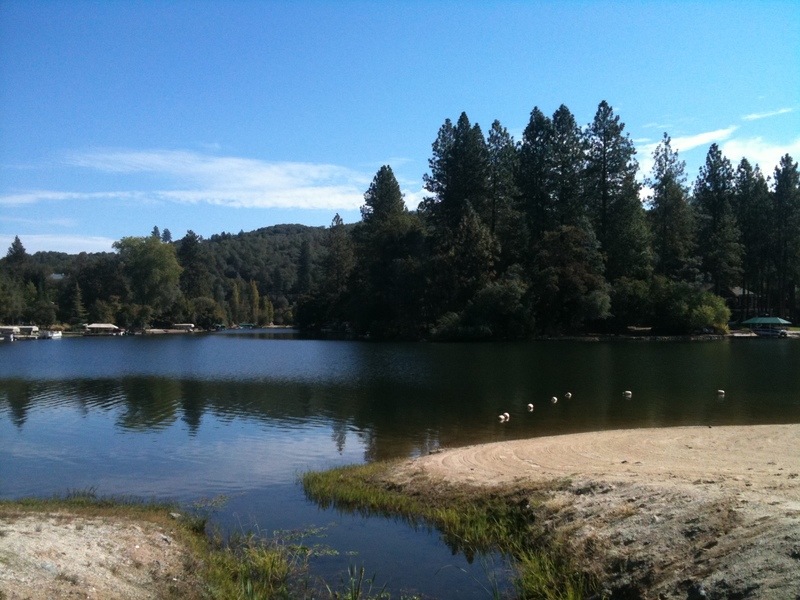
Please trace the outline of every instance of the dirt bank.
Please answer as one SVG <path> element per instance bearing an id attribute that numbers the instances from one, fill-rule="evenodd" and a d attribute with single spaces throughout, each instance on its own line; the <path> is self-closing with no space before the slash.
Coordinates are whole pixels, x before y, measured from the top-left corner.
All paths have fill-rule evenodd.
<path id="1" fill-rule="evenodd" d="M 164 598 L 197 598 L 197 583 L 193 576 L 191 555 L 169 523 L 152 522 L 142 518 L 132 519 L 116 515 L 88 515 L 65 511 L 34 511 L 0 508 L 0 596 L 3 600 L 89 598 L 117 600 L 156 600 Z"/>
<path id="2" fill-rule="evenodd" d="M 617 598 L 699 599 L 706 598 L 800 599 L 800 425 L 738 427 L 692 427 L 614 431 L 512 441 L 447 450 L 401 464 L 392 476 L 396 483 L 410 487 L 426 480 L 485 487 L 527 486 L 552 481 L 545 503 L 531 507 L 557 537 L 565 541 L 584 568 L 597 574 L 608 592 Z"/>

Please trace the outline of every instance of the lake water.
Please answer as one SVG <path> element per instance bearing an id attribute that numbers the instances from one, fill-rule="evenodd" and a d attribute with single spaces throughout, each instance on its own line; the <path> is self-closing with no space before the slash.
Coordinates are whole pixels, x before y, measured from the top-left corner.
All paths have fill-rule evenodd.
<path id="1" fill-rule="evenodd" d="M 633 427 L 800 422 L 800 341 L 791 339 L 750 339 L 696 342 L 601 342 L 545 341 L 515 344 L 380 344 L 365 342 L 301 340 L 289 335 L 255 330 L 217 334 L 66 339 L 49 341 L 0 343 L 0 497 L 45 496 L 92 488 L 100 494 L 173 500 L 185 503 L 224 495 L 227 500 L 213 518 L 225 530 L 304 531 L 306 544 L 321 544 L 339 553 L 313 559 L 312 570 L 335 586 L 346 577 L 348 566 L 361 566 L 394 593 L 414 592 L 437 598 L 486 598 L 491 578 L 503 575 L 503 562 L 495 558 L 471 562 L 446 546 L 435 531 L 414 529 L 399 520 L 345 514 L 320 508 L 306 499 L 297 479 L 302 472 L 378 459 L 419 455 L 435 448 L 573 432 Z M 512 420 L 500 425 L 496 415 L 508 411 Z M 569 391 L 571 400 L 548 401 Z M 632 400 L 622 399 L 622 390 L 632 390 Z M 724 399 L 717 398 L 716 389 L 727 390 Z M 535 412 L 527 413 L 526 404 L 535 403 Z"/>

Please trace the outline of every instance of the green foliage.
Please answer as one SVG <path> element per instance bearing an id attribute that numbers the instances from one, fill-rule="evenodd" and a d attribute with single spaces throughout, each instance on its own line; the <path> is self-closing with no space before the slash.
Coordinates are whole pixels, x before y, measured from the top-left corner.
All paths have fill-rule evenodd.
<path id="1" fill-rule="evenodd" d="M 28 255 L 18 236 L 0 262 L 0 321 L 79 324 L 87 319 L 113 322 L 123 327 L 165 326 L 182 319 L 209 326 L 222 322 L 296 324 L 306 330 L 378 338 L 515 339 L 535 333 L 579 333 L 591 329 L 623 331 L 631 324 L 676 332 L 725 327 L 719 297 L 728 298 L 737 320 L 756 314 L 776 314 L 800 320 L 800 176 L 796 162 L 786 154 L 773 174 L 773 189 L 762 173 L 743 159 L 736 172 L 715 144 L 711 146 L 690 197 L 684 166 L 666 133 L 653 154 L 653 168 L 645 182 L 651 193 L 645 206 L 641 204 L 635 150 L 618 115 L 603 100 L 590 124 L 582 129 L 564 104 L 549 117 L 535 106 L 519 143 L 495 120 L 485 139 L 480 127 L 463 112 L 455 123 L 447 118 L 435 138 L 424 183 L 428 195 L 415 211 L 407 211 L 400 186 L 389 164 L 380 168 L 365 192 L 361 223 L 346 226 L 337 214 L 330 228 L 278 225 L 235 235 L 223 232 L 204 239 L 190 230 L 174 244 L 168 229 L 154 227 L 149 237 L 125 237 L 114 245 L 119 252 L 71 255 L 51 252 Z M 700 297 L 701 289 L 715 293 L 716 299 Z"/>
<path id="2" fill-rule="evenodd" d="M 174 246 L 161 242 L 160 235 L 156 237 L 155 233 L 149 237 L 126 237 L 114 244 L 114 248 L 118 250 L 123 269 L 128 278 L 134 301 L 151 308 L 156 316 L 166 312 L 178 299 L 180 293 L 179 282 L 181 268 L 178 262 Z"/>
<path id="3" fill-rule="evenodd" d="M 556 231 L 547 232 L 536 248 L 533 261 L 532 290 L 537 330 L 549 334 L 579 331 L 587 322 L 608 318 L 610 312 L 609 288 L 603 276 L 602 259 L 596 239 L 585 230 L 575 227 L 563 227 Z"/>
<path id="4" fill-rule="evenodd" d="M 653 234 L 653 246 L 656 273 L 675 278 L 686 277 L 694 262 L 694 217 L 688 199 L 685 183 L 685 163 L 679 160 L 677 151 L 673 150 L 670 137 L 665 133 L 663 138 L 653 153 L 654 164 L 651 177 L 646 181 L 652 190 L 649 215 Z"/>
<path id="5" fill-rule="evenodd" d="M 727 331 L 727 324 L 730 319 L 731 314 L 723 299 L 693 284 L 670 280 L 658 275 L 653 281 L 651 289 L 651 296 L 653 300 L 651 323 L 655 332 L 670 334 L 688 334 L 706 329 L 722 332 Z"/>
<path id="6" fill-rule="evenodd" d="M 741 262 L 743 250 L 740 240 L 741 234 L 733 213 L 734 191 L 734 174 L 730 162 L 724 157 L 716 144 L 712 144 L 708 152 L 705 163 L 695 183 L 693 202 L 697 211 L 698 237 L 698 250 L 701 257 L 701 265 L 711 283 L 713 291 L 718 294 L 724 289 L 728 289 L 738 282 L 741 274 Z"/>

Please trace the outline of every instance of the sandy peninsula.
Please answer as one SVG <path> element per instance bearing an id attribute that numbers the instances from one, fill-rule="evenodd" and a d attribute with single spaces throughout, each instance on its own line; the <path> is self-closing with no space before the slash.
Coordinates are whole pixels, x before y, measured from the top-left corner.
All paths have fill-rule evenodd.
<path id="1" fill-rule="evenodd" d="M 602 579 L 606 596 L 622 598 L 725 598 L 800 599 L 800 424 L 783 425 L 644 429 L 598 432 L 495 443 L 446 450 L 402 463 L 392 476 L 399 486 L 423 479 L 490 488 L 495 486 L 546 489 L 546 500 L 537 509 L 552 531 L 567 543 L 577 559 Z"/>

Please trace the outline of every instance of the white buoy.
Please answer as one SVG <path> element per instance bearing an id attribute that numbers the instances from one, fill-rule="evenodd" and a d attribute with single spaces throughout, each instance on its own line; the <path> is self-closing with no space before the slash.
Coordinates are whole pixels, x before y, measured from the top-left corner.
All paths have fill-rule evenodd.
<path id="1" fill-rule="evenodd" d="M 564 394 L 564 398 L 568 400 L 571 399 L 572 395 L 571 392 L 567 392 Z"/>
<path id="2" fill-rule="evenodd" d="M 717 391 L 717 395 L 721 397 L 724 396 L 725 396 L 725 390 L 720 389 L 718 390 Z"/>
<path id="3" fill-rule="evenodd" d="M 509 421 L 510 419 L 510 414 L 507 412 L 503 413 L 503 414 L 505 418 L 505 421 Z"/>
<path id="4" fill-rule="evenodd" d="M 530 402 L 527 406 L 528 413 L 529 412 L 533 412 L 534 410 L 534 405 L 531 403 Z"/>
<path id="5" fill-rule="evenodd" d="M 632 392 L 628 390 L 627 390 L 623 392 L 623 394 L 624 398 L 628 399 L 632 398 Z"/>
<path id="6" fill-rule="evenodd" d="M 506 418 L 504 414 L 500 414 L 498 417 L 498 419 L 500 423 L 504 423 L 506 420 Z"/>
<path id="7" fill-rule="evenodd" d="M 558 402 L 558 398 L 554 396 L 555 397 L 551 397 L 551 404 L 552 402 L 554 404 Z"/>

